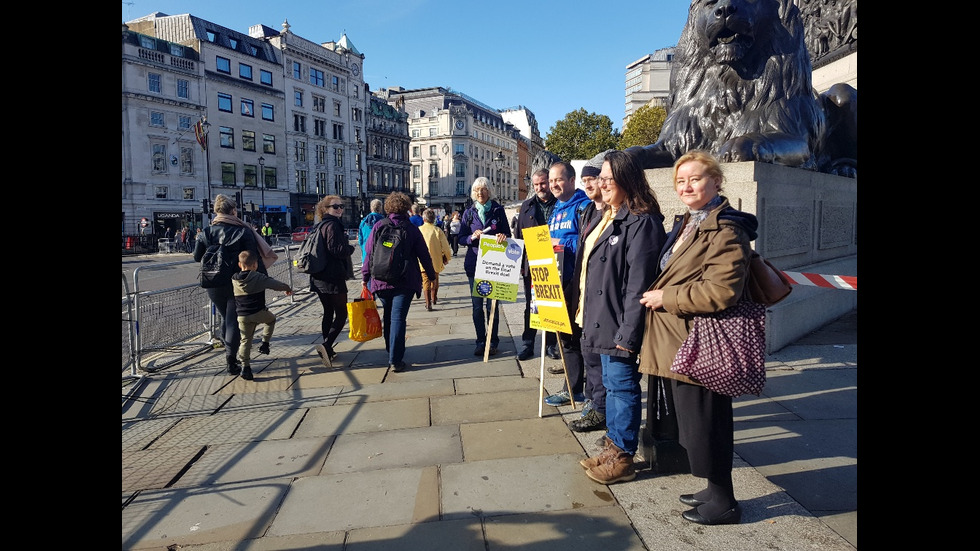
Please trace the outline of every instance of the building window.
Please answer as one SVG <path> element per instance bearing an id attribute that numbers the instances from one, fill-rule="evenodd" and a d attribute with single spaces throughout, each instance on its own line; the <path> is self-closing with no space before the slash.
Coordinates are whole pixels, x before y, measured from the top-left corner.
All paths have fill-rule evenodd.
<path id="1" fill-rule="evenodd" d="M 206 31 L 206 36 L 208 41 L 214 43 L 216 39 L 216 35 L 217 34 L 212 31 Z"/>
<path id="2" fill-rule="evenodd" d="M 437 154 L 437 146 L 435 145 L 430 145 L 429 150 L 429 156 L 434 158 Z"/>
<path id="3" fill-rule="evenodd" d="M 231 74 L 230 65 L 230 60 L 224 57 L 216 56 L 216 68 L 218 72 L 227 74 Z"/>
<path id="4" fill-rule="evenodd" d="M 415 138 L 420 137 L 420 129 L 416 129 L 418 128 L 412 130 L 412 137 Z"/>
<path id="5" fill-rule="evenodd" d="M 277 189 L 277 169 L 274 167 L 264 167 L 264 187 L 268 189 Z"/>
<path id="6" fill-rule="evenodd" d="M 326 121 L 323 119 L 314 118 L 314 132 L 315 136 L 322 137 L 326 137 L 325 131 Z"/>
<path id="7" fill-rule="evenodd" d="M 244 164 L 243 169 L 244 187 L 257 187 L 257 169 L 256 165 Z"/>
<path id="8" fill-rule="evenodd" d="M 390 174 L 386 171 L 383 175 L 383 188 L 386 192 L 389 188 L 390 182 Z"/>
<path id="9" fill-rule="evenodd" d="M 355 98 L 359 98 L 359 86 L 357 85 L 353 85 L 353 95 Z"/>
<path id="10" fill-rule="evenodd" d="M 238 49 L 238 43 L 239 43 L 237 39 L 229 37 L 229 41 L 230 47 L 233 51 Z"/>
<path id="11" fill-rule="evenodd" d="M 183 57 L 184 53 L 183 46 L 175 44 L 169 44 L 171 56 Z"/>
<path id="12" fill-rule="evenodd" d="M 306 133 L 306 116 L 298 114 L 294 114 L 294 131 Z"/>
<path id="13" fill-rule="evenodd" d="M 438 196 L 439 194 L 438 187 L 438 183 L 436 182 L 431 182 L 429 185 L 429 192 L 430 196 Z"/>
<path id="14" fill-rule="evenodd" d="M 192 175 L 194 171 L 193 160 L 193 149 L 189 147 L 182 147 L 180 151 L 180 173 L 186 175 Z"/>
<path id="15" fill-rule="evenodd" d="M 274 109 L 272 105 L 263 103 L 261 106 L 262 114 L 262 119 L 268 121 L 274 121 Z"/>
<path id="16" fill-rule="evenodd" d="M 248 99 L 241 99 L 241 115 L 249 117 L 254 117 L 254 104 L 252 100 Z"/>
<path id="17" fill-rule="evenodd" d="M 297 80 L 302 80 L 302 68 L 301 63 L 294 61 L 292 64 L 293 78 Z"/>
<path id="18" fill-rule="evenodd" d="M 413 180 L 417 180 L 420 179 L 421 171 L 421 165 L 414 165 L 413 164 L 412 169 Z"/>
<path id="19" fill-rule="evenodd" d="M 195 188 L 191 187 L 187 187 L 183 188 L 183 199 L 188 200 L 192 200 L 196 197 L 194 197 L 195 193 Z"/>
<path id="20" fill-rule="evenodd" d="M 273 80 L 272 73 L 269 71 L 260 69 L 260 82 L 265 85 L 272 86 Z"/>
<path id="21" fill-rule="evenodd" d="M 431 127 L 427 130 L 429 130 L 429 136 L 432 137 L 437 136 L 437 128 L 435 127 Z"/>
<path id="22" fill-rule="evenodd" d="M 343 157 L 344 150 L 341 148 L 334 148 L 335 153 L 334 166 L 337 167 L 343 167 Z"/>
<path id="23" fill-rule="evenodd" d="M 334 116 L 340 117 L 341 107 L 341 106 L 340 102 L 336 101 L 333 102 L 333 106 Z"/>
<path id="24" fill-rule="evenodd" d="M 465 193 L 466 184 L 464 180 L 457 180 L 456 185 L 456 189 L 455 196 L 463 196 L 467 193 Z"/>
<path id="25" fill-rule="evenodd" d="M 459 143 L 455 143 L 457 144 L 454 144 L 455 154 L 458 155 L 464 155 L 465 151 L 464 144 Z"/>
<path id="26" fill-rule="evenodd" d="M 319 195 L 327 195 L 327 174 L 324 172 L 316 172 L 316 193 Z"/>
<path id="27" fill-rule="evenodd" d="M 310 70 L 310 75 L 309 82 L 314 85 L 321 87 L 325 86 L 324 71 L 311 67 Z"/>
<path id="28" fill-rule="evenodd" d="M 420 156 L 420 146 L 413 146 L 412 149 L 412 157 L 415 158 L 419 158 Z"/>
<path id="29" fill-rule="evenodd" d="M 307 152 L 307 145 L 305 141 L 299 140 L 295 140 L 295 160 L 298 162 L 306 162 Z"/>
<path id="30" fill-rule="evenodd" d="M 167 148 L 165 144 L 152 144 L 152 151 L 151 159 L 152 167 L 152 171 L 156 173 L 167 173 L 166 152 Z"/>
<path id="31" fill-rule="evenodd" d="M 232 112 L 232 95 L 223 93 L 218 93 L 218 107 L 219 111 Z"/>
<path id="32" fill-rule="evenodd" d="M 300 107 L 304 106 L 303 105 L 303 92 L 301 91 L 295 91 L 294 94 L 294 105 Z"/>
<path id="33" fill-rule="evenodd" d="M 161 93 L 161 75 L 157 73 L 148 73 L 148 88 L 149 92 L 156 93 Z"/>
<path id="34" fill-rule="evenodd" d="M 150 126 L 155 127 L 165 127 L 165 120 L 164 113 L 154 111 L 150 113 Z"/>
<path id="35" fill-rule="evenodd" d="M 344 183 L 344 176 L 341 174 L 336 174 L 334 177 L 334 194 L 339 195 L 343 195 Z"/>
<path id="36" fill-rule="evenodd" d="M 455 176 L 458 178 L 465 178 L 466 174 L 466 162 L 456 162 L 455 165 Z"/>
<path id="37" fill-rule="evenodd" d="M 156 49 L 155 39 L 147 36 L 141 35 L 140 38 L 140 43 L 141 47 L 148 49 Z"/>
<path id="38" fill-rule="evenodd" d="M 167 199 L 167 190 L 168 190 L 167 186 L 155 186 L 155 199 Z"/>
<path id="39" fill-rule="evenodd" d="M 331 79 L 331 89 L 335 92 L 339 92 L 340 90 L 340 80 L 338 76 L 332 76 Z"/>
<path id="40" fill-rule="evenodd" d="M 220 134 L 219 143 L 220 147 L 225 148 L 234 148 L 234 133 L 232 128 L 221 126 L 220 129 Z"/>
<path id="41" fill-rule="evenodd" d="M 242 149 L 246 151 L 256 151 L 256 145 L 255 132 L 250 130 L 242 130 Z"/>
<path id="42" fill-rule="evenodd" d="M 307 193 L 308 181 L 308 170 L 296 170 L 295 174 L 297 186 L 298 193 Z"/>
<path id="43" fill-rule="evenodd" d="M 353 108 L 352 109 L 352 120 L 355 122 L 360 122 L 361 120 L 361 111 L 359 108 L 355 107 Z"/>
<path id="44" fill-rule="evenodd" d="M 240 63 L 239 66 L 239 74 L 240 78 L 245 79 L 251 81 L 253 78 L 252 71 L 252 67 L 246 64 Z"/>
<path id="45" fill-rule="evenodd" d="M 432 178 L 439 178 L 438 164 L 434 162 L 430 163 L 429 164 L 429 177 Z"/>
<path id="46" fill-rule="evenodd" d="M 176 89 L 176 93 L 177 97 L 185 99 L 189 98 L 189 81 L 185 79 L 177 79 Z"/>
<path id="47" fill-rule="evenodd" d="M 325 159 L 326 159 L 326 144 L 316 144 L 316 157 L 315 161 L 317 165 L 322 165 L 326 163 Z"/>
<path id="48" fill-rule="evenodd" d="M 313 95 L 313 110 L 317 112 L 325 112 L 325 97 Z"/>
<path id="49" fill-rule="evenodd" d="M 223 186 L 236 186 L 236 164 L 229 162 L 221 162 L 221 181 Z M 242 208 L 240 204 L 238 208 Z"/>
<path id="50" fill-rule="evenodd" d="M 344 140 L 344 125 L 337 123 L 333 123 L 333 139 L 338 140 Z"/>
<path id="51" fill-rule="evenodd" d="M 263 152 L 270 154 L 275 154 L 276 150 L 275 143 L 275 135 L 263 134 Z"/>

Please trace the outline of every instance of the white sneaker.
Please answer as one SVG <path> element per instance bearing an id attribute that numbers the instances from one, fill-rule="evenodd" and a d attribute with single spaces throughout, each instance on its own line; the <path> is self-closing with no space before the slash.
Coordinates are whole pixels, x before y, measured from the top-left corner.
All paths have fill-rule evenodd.
<path id="1" fill-rule="evenodd" d="M 315 349 L 321 359 L 323 366 L 328 368 L 332 368 L 332 362 L 329 357 L 325 346 L 321 343 L 316 345 L 315 344 Z"/>

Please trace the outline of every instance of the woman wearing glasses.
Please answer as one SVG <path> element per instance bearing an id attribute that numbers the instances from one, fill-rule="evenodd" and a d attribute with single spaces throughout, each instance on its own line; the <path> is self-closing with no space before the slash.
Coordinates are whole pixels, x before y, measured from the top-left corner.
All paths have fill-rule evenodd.
<path id="1" fill-rule="evenodd" d="M 311 290 L 317 295 L 323 308 L 323 315 L 321 323 L 322 343 L 314 346 L 324 366 L 330 368 L 337 355 L 333 347 L 347 321 L 347 311 L 346 306 L 348 295 L 346 280 L 350 278 L 353 271 L 352 254 L 356 248 L 349 242 L 342 219 L 344 208 L 341 197 L 334 195 L 325 196 L 317 205 L 315 217 L 321 222 L 318 228 L 330 259 L 322 272 L 310 275 Z"/>
<path id="2" fill-rule="evenodd" d="M 602 370 L 602 381 L 606 391 L 606 434 L 603 451 L 596 457 L 586 459 L 581 462 L 589 478 L 604 485 L 635 479 L 634 456 L 638 448 L 642 408 L 642 400 L 637 360 L 644 334 L 646 309 L 639 301 L 656 277 L 657 255 L 667 239 L 660 206 L 645 177 L 642 167 L 633 155 L 620 151 L 610 151 L 604 158 L 599 176 L 601 195 L 604 206 L 601 216 L 594 217 L 582 231 L 580 270 L 576 272 L 581 290 L 575 321 L 582 328 L 581 351 L 600 355 Z"/>

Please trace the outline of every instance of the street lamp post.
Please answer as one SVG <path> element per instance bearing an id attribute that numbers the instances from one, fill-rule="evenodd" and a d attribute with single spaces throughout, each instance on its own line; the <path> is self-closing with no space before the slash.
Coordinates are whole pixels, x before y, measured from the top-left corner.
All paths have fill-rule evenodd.
<path id="1" fill-rule="evenodd" d="M 359 207 L 358 211 L 360 220 L 365 216 L 366 205 L 365 207 L 366 196 L 363 178 L 363 167 L 364 157 L 362 153 L 362 150 L 364 143 L 358 135 L 356 144 L 358 155 L 357 161 L 359 176 L 357 183 L 359 199 Z"/>
<path id="2" fill-rule="evenodd" d="M 501 176 L 500 172 L 504 165 L 506 160 L 503 154 L 502 150 L 500 150 L 497 155 L 492 159 L 497 169 L 497 172 L 495 180 L 496 188 L 496 194 L 499 198 L 501 196 L 500 192 L 501 188 Z"/>
<path id="3" fill-rule="evenodd" d="M 211 184 L 210 157 L 209 136 L 209 132 L 211 124 L 205 117 L 201 124 L 204 141 L 203 145 L 206 157 L 207 197 L 210 205 L 213 199 L 212 195 Z M 208 209 L 206 213 L 207 219 L 204 226 L 208 225 L 212 217 L 212 209 Z"/>
<path id="4" fill-rule="evenodd" d="M 261 217 L 262 227 L 264 228 L 266 221 L 266 206 L 264 196 L 265 184 L 264 165 L 265 159 L 261 155 L 258 159 L 260 170 L 261 199 Z"/>

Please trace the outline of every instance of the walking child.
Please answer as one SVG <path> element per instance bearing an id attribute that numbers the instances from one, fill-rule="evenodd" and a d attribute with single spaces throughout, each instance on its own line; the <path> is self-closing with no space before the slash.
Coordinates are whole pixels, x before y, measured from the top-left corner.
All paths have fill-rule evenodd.
<path id="1" fill-rule="evenodd" d="M 258 271 L 258 258 L 252 251 L 244 250 L 239 255 L 239 266 L 242 271 L 232 276 L 232 284 L 241 335 L 241 341 L 239 349 L 239 358 L 242 363 L 241 378 L 248 380 L 254 380 L 250 365 L 250 353 L 253 335 L 258 324 L 265 324 L 262 337 L 262 343 L 259 348 L 259 353 L 270 354 L 269 343 L 273 334 L 276 321 L 275 315 L 265 306 L 265 291 L 269 289 L 279 291 L 284 291 L 287 296 L 293 294 L 290 286 Z"/>

